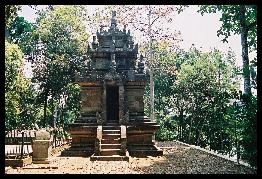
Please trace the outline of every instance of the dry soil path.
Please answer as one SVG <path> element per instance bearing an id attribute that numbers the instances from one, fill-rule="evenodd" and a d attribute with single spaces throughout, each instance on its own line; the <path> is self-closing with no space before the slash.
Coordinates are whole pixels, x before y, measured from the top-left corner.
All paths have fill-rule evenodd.
<path id="1" fill-rule="evenodd" d="M 206 152 L 173 142 L 167 143 L 160 143 L 159 141 L 158 146 L 163 146 L 164 155 L 160 157 L 154 157 L 140 158 L 130 157 L 130 162 L 122 161 L 90 161 L 90 158 L 78 157 L 60 157 L 60 151 L 54 152 L 53 161 L 49 164 L 33 164 L 20 168 L 15 168 L 5 167 L 5 174 L 146 174 L 210 174 L 255 174 L 256 170 L 250 168 L 210 154 Z"/>

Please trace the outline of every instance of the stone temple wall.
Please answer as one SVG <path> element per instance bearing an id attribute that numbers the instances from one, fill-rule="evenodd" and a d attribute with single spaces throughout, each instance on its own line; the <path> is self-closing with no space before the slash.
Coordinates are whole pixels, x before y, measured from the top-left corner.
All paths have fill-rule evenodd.
<path id="1" fill-rule="evenodd" d="M 144 89 L 140 87 L 128 86 L 126 88 L 126 93 L 129 112 L 130 114 L 137 113 L 143 113 L 144 111 L 144 103 L 143 101 Z"/>
<path id="2" fill-rule="evenodd" d="M 100 86 L 96 87 L 81 87 L 81 113 L 85 115 L 91 114 L 95 114 L 97 112 L 102 112 L 102 87 Z"/>

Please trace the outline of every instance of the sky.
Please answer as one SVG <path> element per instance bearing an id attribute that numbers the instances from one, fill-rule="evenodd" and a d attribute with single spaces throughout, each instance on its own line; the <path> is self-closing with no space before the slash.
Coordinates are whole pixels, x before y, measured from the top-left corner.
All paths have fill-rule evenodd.
<path id="1" fill-rule="evenodd" d="M 180 44 L 180 48 L 189 49 L 193 43 L 195 47 L 200 48 L 204 51 L 209 51 L 216 48 L 226 53 L 230 48 L 236 55 L 236 62 L 238 66 L 242 66 L 241 53 L 241 42 L 240 35 L 233 35 L 228 39 L 228 43 L 222 43 L 222 37 L 217 37 L 217 32 L 222 24 L 219 20 L 221 13 L 204 14 L 203 16 L 197 12 L 198 7 L 193 5 L 186 9 L 180 14 L 175 17 L 173 21 L 169 26 L 174 29 L 181 32 L 181 36 L 183 40 Z M 21 11 L 18 14 L 23 17 L 30 22 L 34 22 L 36 17 L 35 12 L 33 9 L 27 6 L 23 6 Z M 102 7 L 95 5 L 88 6 L 90 12 L 94 12 L 95 8 Z M 131 31 L 132 34 L 132 28 Z"/>

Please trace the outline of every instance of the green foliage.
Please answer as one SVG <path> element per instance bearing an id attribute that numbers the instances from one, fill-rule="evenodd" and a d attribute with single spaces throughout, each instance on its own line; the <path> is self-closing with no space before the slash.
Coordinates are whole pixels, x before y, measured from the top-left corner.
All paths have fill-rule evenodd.
<path id="1" fill-rule="evenodd" d="M 22 90 L 21 89 L 19 83 L 21 79 L 21 71 L 22 59 L 23 55 L 21 51 L 18 46 L 14 44 L 10 44 L 9 42 L 5 41 L 5 108 L 6 106 L 5 113 L 5 125 L 8 129 L 12 127 L 13 126 L 17 126 L 17 122 L 20 111 L 19 107 L 20 97 L 18 91 Z"/>
<path id="2" fill-rule="evenodd" d="M 23 18 L 25 17 L 21 17 L 17 16 L 7 29 L 9 34 L 8 39 L 10 39 L 11 42 L 19 45 L 24 54 L 28 55 L 30 52 L 30 51 L 32 44 L 30 44 L 30 42 L 32 35 L 33 27 L 34 27 L 32 23 L 30 23 Z"/>
<path id="3" fill-rule="evenodd" d="M 58 127 L 62 127 L 65 129 L 67 129 L 67 125 L 70 123 L 74 122 L 74 121 L 80 114 L 80 86 L 77 84 L 69 83 L 65 88 L 64 95 L 67 98 L 61 98 L 60 101 L 62 104 L 57 104 L 58 108 L 57 125 Z M 62 102 L 63 100 L 64 102 L 63 104 Z"/>
<path id="4" fill-rule="evenodd" d="M 248 98 L 248 100 L 247 106 L 243 106 L 240 115 L 241 120 L 243 121 L 243 125 L 244 127 L 241 134 L 242 134 L 242 140 L 241 142 L 244 150 L 243 151 L 242 158 L 246 160 L 253 166 L 257 166 L 257 97 L 253 96 L 242 96 L 242 98 Z M 247 100 L 247 99 L 243 99 L 243 101 Z"/>
<path id="5" fill-rule="evenodd" d="M 5 78 L 6 76 L 5 85 L 5 90 L 9 92 L 10 91 L 17 90 L 14 88 L 18 88 L 20 86 L 16 86 L 17 82 L 19 82 L 21 75 L 23 54 L 19 47 L 17 45 L 9 43 L 10 42 L 5 41 Z"/>
<path id="6" fill-rule="evenodd" d="M 178 51 L 174 54 L 170 53 L 165 53 L 155 62 L 156 72 L 154 77 L 155 85 L 156 106 L 157 122 L 161 127 L 157 130 L 156 137 L 157 140 L 179 140 L 191 144 L 199 145 L 204 148 L 208 148 L 224 154 L 237 155 L 238 159 L 245 160 L 255 167 L 256 163 L 256 98 L 252 97 L 250 102 L 247 102 L 249 98 L 240 97 L 238 90 L 240 83 L 235 65 L 235 56 L 230 50 L 226 55 L 215 49 L 210 52 L 202 52 L 193 47 L 188 52 L 182 51 Z M 149 88 L 146 88 L 145 96 L 147 100 L 149 95 Z M 168 59 L 167 63 L 164 62 Z"/>
<path id="7" fill-rule="evenodd" d="M 176 126 L 174 121 L 172 120 L 172 116 L 166 116 L 163 118 L 162 119 L 157 116 L 157 122 L 160 126 L 156 132 L 156 140 L 163 141 L 170 141 L 176 139 L 177 135 L 177 131 L 175 129 Z"/>
<path id="8" fill-rule="evenodd" d="M 5 71 L 6 76 L 5 91 L 6 115 L 5 124 L 8 129 L 15 128 L 23 123 L 28 127 L 33 127 L 36 122 L 40 128 L 49 126 L 53 123 L 54 117 L 54 106 L 57 106 L 58 111 L 58 115 L 56 120 L 57 126 L 67 127 L 67 124 L 73 122 L 79 115 L 80 103 L 79 90 L 79 86 L 72 83 L 75 73 L 81 71 L 84 66 L 82 57 L 86 54 L 88 34 L 85 31 L 85 27 L 82 22 L 83 20 L 83 6 L 59 6 L 55 7 L 51 6 L 45 10 L 39 11 L 37 21 L 34 25 L 28 22 L 22 17 L 14 16 L 13 20 L 9 24 L 8 28 L 9 34 L 6 44 L 6 49 L 5 54 L 6 58 Z M 23 54 L 21 50 L 24 52 L 26 58 L 32 63 L 33 71 L 33 79 L 25 79 L 23 73 Z M 18 44 L 16 45 L 10 43 L 10 42 Z"/>
<path id="9" fill-rule="evenodd" d="M 84 67 L 84 62 L 82 57 L 85 55 L 87 47 L 88 34 L 86 33 L 82 15 L 83 6 L 59 6 L 57 7 L 53 7 L 41 12 L 37 20 L 36 26 L 32 34 L 31 43 L 36 44 L 32 50 L 31 56 L 33 67 L 33 82 L 39 84 L 39 89 L 40 91 L 39 98 L 44 106 L 44 121 L 43 125 L 50 122 L 53 117 L 51 116 L 47 117 L 47 110 L 49 104 L 50 106 L 51 113 L 53 113 L 54 107 L 58 105 L 58 101 L 72 96 L 73 89 L 67 86 L 74 80 L 75 73 L 81 71 Z M 72 102 L 76 102 L 73 99 Z"/>
<path id="10" fill-rule="evenodd" d="M 215 13 L 218 11 L 222 12 L 222 16 L 219 20 L 223 23 L 221 27 L 217 33 L 219 35 L 224 35 L 223 42 L 227 42 L 227 39 L 232 33 L 241 35 L 242 56 L 243 66 L 244 92 L 251 95 L 250 69 L 248 51 L 256 51 L 257 45 L 257 6 L 255 5 L 201 5 L 199 11 L 203 16 L 203 13 Z"/>
<path id="11" fill-rule="evenodd" d="M 256 57 L 252 62 L 250 66 L 249 61 L 248 51 L 257 51 L 257 6 L 255 5 L 201 5 L 199 11 L 201 14 L 206 13 L 215 13 L 219 10 L 222 14 L 222 17 L 220 19 L 222 25 L 217 34 L 224 36 L 223 41 L 227 41 L 227 39 L 232 33 L 237 34 L 241 34 L 242 57 L 243 63 L 242 73 L 244 80 L 244 98 L 241 96 L 241 100 L 244 105 L 239 109 L 235 108 L 230 112 L 231 120 L 235 121 L 235 130 L 234 135 L 230 135 L 235 141 L 235 147 L 239 158 L 240 153 L 242 154 L 242 158 L 247 160 L 251 165 L 256 166 L 256 145 L 256 106 L 256 98 L 252 96 L 251 91 L 252 87 L 256 89 L 256 85 L 257 81 L 256 76 Z M 242 116 L 240 121 L 238 120 L 239 116 Z M 238 133 L 237 129 L 241 129 Z M 238 117 L 234 116 L 238 114 Z M 229 107 L 229 109 L 233 107 Z"/>
<path id="12" fill-rule="evenodd" d="M 16 44 L 12 44 L 5 40 L 5 125 L 8 130 L 15 128 L 21 125 L 22 123 L 31 124 L 31 122 L 24 118 L 27 114 L 27 106 L 31 102 L 29 96 L 29 95 L 33 95 L 32 91 L 29 92 L 29 87 L 30 81 L 24 78 L 23 71 L 23 54 L 20 48 Z"/>
<path id="13" fill-rule="evenodd" d="M 5 5 L 5 23 L 7 27 L 10 25 L 17 15 L 17 13 L 20 9 L 21 11 L 21 5 Z"/>
<path id="14" fill-rule="evenodd" d="M 176 92 L 173 97 L 174 101 L 174 107 L 181 116 L 181 119 L 184 114 L 188 115 L 189 129 L 186 139 L 189 143 L 193 143 L 199 145 L 205 140 L 207 140 L 205 136 L 209 136 L 212 144 L 215 150 L 221 150 L 225 147 L 226 141 L 221 140 L 217 140 L 218 138 L 210 136 L 210 132 L 215 133 L 215 136 L 220 136 L 227 135 L 222 129 L 226 122 L 224 119 L 224 112 L 231 96 L 230 94 L 236 89 L 238 84 L 231 78 L 232 74 L 232 65 L 230 66 L 227 59 L 223 58 L 223 54 L 217 50 L 207 53 L 203 53 L 194 48 L 186 55 L 190 60 L 185 61 L 182 65 L 177 76 L 177 80 L 173 87 Z M 185 125 L 181 127 L 185 130 Z M 216 140 L 220 143 L 215 144 Z M 180 122 L 184 124 L 184 121 Z"/>
<path id="15" fill-rule="evenodd" d="M 39 52 L 43 52 L 45 54 L 38 54 L 44 56 L 43 60 L 37 59 L 38 56 L 34 56 L 35 65 L 34 70 L 35 75 L 35 79 L 42 84 L 40 88 L 45 88 L 51 91 L 51 94 L 55 95 L 56 93 L 59 94 L 62 89 L 68 82 L 72 81 L 75 71 L 80 69 L 82 62 L 79 57 L 85 54 L 87 47 L 87 40 L 88 36 L 85 31 L 85 26 L 82 24 L 81 17 L 79 17 L 80 10 L 78 6 L 63 6 L 61 7 L 57 7 L 52 10 L 46 12 L 43 16 L 39 17 L 37 27 L 34 33 L 39 39 L 37 43 L 43 47 L 39 49 L 35 49 Z"/>
<path id="16" fill-rule="evenodd" d="M 236 155 L 252 164 L 256 155 L 256 141 L 254 125 L 251 121 L 254 121 L 256 117 L 256 104 L 252 102 L 253 108 L 248 109 L 243 106 L 237 106 L 232 101 L 239 102 L 240 98 L 238 93 L 238 89 L 240 84 L 235 63 L 235 56 L 230 50 L 226 55 L 215 49 L 210 52 L 202 52 L 193 47 L 187 52 L 182 50 L 174 52 L 169 52 L 164 49 L 160 50 L 154 49 L 157 54 L 157 61 L 154 62 L 155 72 L 154 80 L 155 84 L 155 94 L 156 102 L 155 109 L 157 122 L 160 126 L 156 134 L 156 140 L 179 140 L 187 143 L 196 145 L 225 154 Z M 146 102 L 149 98 L 149 88 L 147 87 L 145 92 Z M 246 114 L 250 114 L 249 119 Z"/>

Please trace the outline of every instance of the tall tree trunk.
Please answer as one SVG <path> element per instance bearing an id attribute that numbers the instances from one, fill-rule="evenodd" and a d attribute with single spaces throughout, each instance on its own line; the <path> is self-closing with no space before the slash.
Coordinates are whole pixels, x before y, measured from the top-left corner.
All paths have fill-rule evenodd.
<path id="1" fill-rule="evenodd" d="M 201 134 L 203 130 L 204 124 L 204 120 L 201 125 L 201 127 L 197 140 L 197 146 L 199 146 L 199 145 Z"/>
<path id="2" fill-rule="evenodd" d="M 179 116 L 180 122 L 180 141 L 183 141 L 183 112 L 181 109 L 180 112 Z"/>
<path id="3" fill-rule="evenodd" d="M 210 152 L 211 150 L 211 134 L 210 130 L 211 132 L 211 127 L 209 123 L 208 127 L 209 125 L 208 134 L 207 138 L 208 136 L 209 147 Z"/>
<path id="4" fill-rule="evenodd" d="M 149 73 L 150 79 L 150 119 L 153 121 L 155 121 L 154 110 L 154 86 L 153 73 L 154 75 L 153 70 L 153 61 L 152 46 L 152 42 L 151 25 L 152 25 L 151 18 L 151 7 L 149 4 L 149 8 L 148 19 L 149 21 L 148 32 L 150 40 L 149 55 L 150 61 L 149 59 L 150 69 Z"/>
<path id="5" fill-rule="evenodd" d="M 60 125 L 63 129 L 64 127 L 64 104 L 63 103 L 61 107 L 60 111 L 61 109 L 60 118 Z"/>
<path id="6" fill-rule="evenodd" d="M 239 157 L 240 159 L 239 154 L 240 154 L 238 142 L 237 131 L 237 119 L 235 119 L 235 131 L 234 129 L 235 135 L 235 145 L 237 158 L 237 162 L 239 165 Z"/>
<path id="7" fill-rule="evenodd" d="M 197 141 L 199 137 L 200 133 L 199 129 L 199 125 L 197 125 L 195 129 L 195 136 L 194 141 L 194 145 L 197 145 L 198 142 Z M 195 120 L 198 121 L 198 119 Z"/>
<path id="8" fill-rule="evenodd" d="M 46 91 L 44 95 L 45 95 L 44 98 L 44 126 L 46 126 L 48 122 L 46 116 L 47 116 L 46 112 L 47 114 L 47 104 L 48 96 L 48 92 Z"/>
<path id="9" fill-rule="evenodd" d="M 248 45 L 247 41 L 248 31 L 245 14 L 246 12 L 245 4 L 240 6 L 240 12 L 239 10 L 240 16 L 240 21 L 241 37 L 242 55 L 243 65 L 243 69 L 244 87 L 244 93 L 249 94 L 251 94 L 250 75 L 249 64 L 248 49 Z"/>
<path id="10" fill-rule="evenodd" d="M 189 131 L 188 142 L 190 145 L 191 141 L 191 133 L 193 120 L 193 116 L 190 121 Z"/>
<path id="11" fill-rule="evenodd" d="M 52 94 L 51 103 L 51 111 L 52 115 L 51 118 L 51 122 L 50 126 L 54 127 L 54 103 L 53 105 L 54 99 L 52 98 L 54 98 Z"/>

